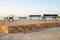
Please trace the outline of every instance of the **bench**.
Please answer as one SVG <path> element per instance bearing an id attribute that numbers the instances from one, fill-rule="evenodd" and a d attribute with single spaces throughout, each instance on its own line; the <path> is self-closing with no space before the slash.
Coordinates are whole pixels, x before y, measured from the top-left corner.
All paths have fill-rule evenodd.
<path id="1" fill-rule="evenodd" d="M 38 17 L 40 20 L 41 15 L 29 15 L 30 19 L 32 19 L 32 17 Z"/>
<path id="2" fill-rule="evenodd" d="M 8 21 L 10 21 L 10 18 L 13 22 L 13 17 L 15 16 L 13 15 L 5 17 L 4 18 L 4 22 L 7 18 Z"/>
<path id="3" fill-rule="evenodd" d="M 55 20 L 53 19 L 58 20 L 56 19 L 58 15 L 56 14 L 43 14 L 42 20 L 45 20 L 46 22 L 46 18 L 53 18 L 51 19 Z"/>
<path id="4" fill-rule="evenodd" d="M 27 19 L 27 17 L 19 17 L 19 19 Z"/>
<path id="5" fill-rule="evenodd" d="M 60 16 L 57 16 L 57 18 L 60 18 Z"/>
<path id="6" fill-rule="evenodd" d="M 58 18 L 59 18 L 58 21 L 60 18 L 60 16 L 55 17 Z"/>

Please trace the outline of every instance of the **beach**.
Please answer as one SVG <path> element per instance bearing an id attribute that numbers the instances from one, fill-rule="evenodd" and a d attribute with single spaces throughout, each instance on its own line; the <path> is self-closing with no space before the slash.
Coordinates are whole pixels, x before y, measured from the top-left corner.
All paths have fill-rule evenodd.
<path id="1" fill-rule="evenodd" d="M 0 0 L 0 40 L 60 40 L 60 0 Z"/>
<path id="2" fill-rule="evenodd" d="M 0 40 L 60 40 L 60 20 L 56 21 L 55 20 L 47 20 L 47 21 L 42 21 L 42 20 L 35 20 L 35 19 L 34 20 L 15 20 L 12 22 L 13 21 L 9 22 L 9 21 L 3 21 L 2 19 L 0 23 L 1 23 L 7 26 L 8 27 L 10 28 L 10 27 L 13 27 L 13 28 L 16 26 L 18 27 L 18 26 L 21 26 L 24 27 L 24 26 L 27 26 L 27 27 L 29 26 L 29 27 L 31 27 L 31 25 L 34 25 L 32 27 L 36 25 L 38 25 L 36 27 L 38 27 L 41 26 L 39 29 L 39 30 L 36 30 L 36 31 L 27 31 L 27 32 L 25 32 L 26 30 L 22 32 L 10 33 L 7 34 L 5 32 L 0 31 L 1 33 L 0 33 L 1 35 L 0 35 Z M 43 25 L 43 26 L 40 25 Z M 56 25 L 54 26 L 54 25 Z M 43 26 L 45 26 L 43 27 Z M 47 25 L 48 25 L 48 26 Z M 50 26 L 49 25 L 50 25 Z M 47 27 L 46 26 L 47 26 Z M 51 26 L 51 27 L 50 26 Z M 41 27 L 42 27 L 42 28 Z M 38 28 L 37 28 L 38 29 Z M 35 29 L 34 30 L 35 30 Z"/>
<path id="3" fill-rule="evenodd" d="M 56 27 L 58 28 L 52 28 L 46 29 L 42 31 L 33 32 L 27 33 L 23 34 L 25 33 L 17 33 L 11 34 L 1 37 L 0 36 L 0 40 L 60 40 L 60 27 Z"/>

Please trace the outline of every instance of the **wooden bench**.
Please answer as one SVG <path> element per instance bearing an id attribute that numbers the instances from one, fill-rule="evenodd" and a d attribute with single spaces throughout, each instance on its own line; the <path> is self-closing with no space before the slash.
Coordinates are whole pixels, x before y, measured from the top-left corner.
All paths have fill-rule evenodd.
<path id="1" fill-rule="evenodd" d="M 58 20 L 56 19 L 58 15 L 56 14 L 44 14 L 42 18 L 42 20 L 45 20 L 46 22 L 46 18 L 53 18 L 51 19 L 55 20 L 53 19 Z"/>
<path id="2" fill-rule="evenodd" d="M 4 17 L 4 21 L 9 19 L 8 18 L 8 17 Z"/>
<path id="3" fill-rule="evenodd" d="M 27 19 L 27 17 L 19 17 L 19 19 Z"/>
<path id="4" fill-rule="evenodd" d="M 38 17 L 40 20 L 41 15 L 29 15 L 30 19 L 32 19 L 32 17 Z"/>
<path id="5" fill-rule="evenodd" d="M 57 16 L 57 18 L 60 18 L 60 16 Z"/>
<path id="6" fill-rule="evenodd" d="M 4 17 L 4 21 L 7 19 L 9 22 L 11 18 L 12 22 L 13 20 L 14 15 L 10 16 Z"/>
<path id="7" fill-rule="evenodd" d="M 60 16 L 55 17 L 58 18 L 59 18 L 58 21 L 60 18 Z"/>

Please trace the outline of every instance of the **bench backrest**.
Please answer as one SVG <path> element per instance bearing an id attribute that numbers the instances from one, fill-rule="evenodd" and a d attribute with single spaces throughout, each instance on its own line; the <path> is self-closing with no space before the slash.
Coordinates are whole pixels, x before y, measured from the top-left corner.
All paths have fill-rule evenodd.
<path id="1" fill-rule="evenodd" d="M 41 15 L 29 15 L 29 17 L 41 17 Z"/>
<path id="2" fill-rule="evenodd" d="M 56 14 L 44 14 L 43 16 L 47 17 L 47 16 L 51 17 L 51 16 L 55 17 L 59 15 Z"/>
<path id="3" fill-rule="evenodd" d="M 28 17 L 19 17 L 19 19 L 26 19 Z"/>

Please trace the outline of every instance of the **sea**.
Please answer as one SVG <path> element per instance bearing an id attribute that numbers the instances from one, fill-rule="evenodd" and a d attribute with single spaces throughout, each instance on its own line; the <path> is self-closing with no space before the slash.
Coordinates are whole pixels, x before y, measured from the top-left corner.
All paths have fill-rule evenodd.
<path id="1" fill-rule="evenodd" d="M 27 19 L 31 19 L 30 18 L 29 16 L 14 16 L 14 19 L 19 19 L 19 17 L 27 17 Z M 38 18 L 40 17 L 32 17 L 32 19 L 42 19 L 42 17 Z M 48 17 L 45 19 L 49 20 L 52 20 L 52 17 Z M 4 17 L 0 16 L 0 19 L 4 19 Z M 56 18 L 59 20 L 60 20 L 60 18 Z"/>

